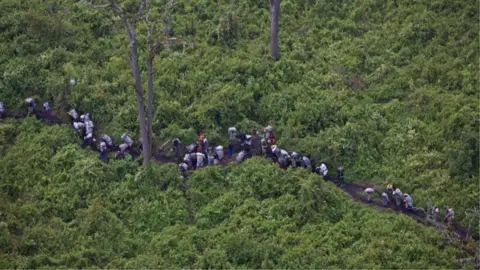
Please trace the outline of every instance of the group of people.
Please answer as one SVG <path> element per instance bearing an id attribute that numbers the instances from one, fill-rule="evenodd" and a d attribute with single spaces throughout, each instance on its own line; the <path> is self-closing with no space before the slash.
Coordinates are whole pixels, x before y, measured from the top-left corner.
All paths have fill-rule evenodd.
<path id="1" fill-rule="evenodd" d="M 211 147 L 204 133 L 200 132 L 198 141 L 187 146 L 183 160 L 178 166 L 183 177 L 188 177 L 188 170 L 219 164 L 227 156 L 232 157 L 237 152 L 235 162 L 240 163 L 253 156 L 253 154 L 262 156 L 278 164 L 279 168 L 304 168 L 322 176 L 326 180 L 334 180 L 338 185 L 342 185 L 344 180 L 344 168 L 338 166 L 335 179 L 330 179 L 327 166 L 324 162 L 320 162 L 317 167 L 312 167 L 310 155 L 300 155 L 296 152 L 289 153 L 276 145 L 277 140 L 273 131 L 273 127 L 269 125 L 264 130 L 263 135 L 254 128 L 249 135 L 242 131 L 237 134 L 237 127 L 229 127 L 228 132 L 229 141 L 228 150 L 221 146 Z M 89 112 L 79 115 L 73 107 L 68 113 L 71 118 L 71 126 L 79 133 L 83 140 L 82 148 L 89 146 L 93 149 L 98 149 L 100 153 L 100 159 L 107 163 L 108 159 L 107 151 L 115 149 L 114 138 L 106 134 L 101 134 L 99 145 L 95 145 L 96 140 L 93 135 L 94 125 Z M 407 193 L 403 194 L 399 188 L 394 189 L 390 183 L 385 191 L 381 193 L 381 202 L 384 207 L 388 207 L 393 202 L 397 208 L 401 207 L 406 210 L 413 210 L 413 198 Z M 123 159 L 132 160 L 131 149 L 135 142 L 127 135 L 122 133 L 121 138 L 123 142 L 118 146 L 115 159 Z M 34 115 L 36 111 L 36 101 L 32 98 L 26 98 L 27 115 Z M 172 142 L 172 149 L 177 156 L 181 156 L 181 141 L 176 137 Z M 453 208 L 447 208 L 444 219 L 451 225 L 455 214 Z M 364 192 L 368 202 L 372 202 L 372 194 L 376 191 L 372 188 L 366 188 Z M 0 101 L 0 119 L 6 116 L 6 110 L 4 103 Z M 439 214 L 439 208 L 435 206 L 432 211 L 432 216 L 436 220 Z M 48 102 L 43 102 L 43 112 L 49 112 L 51 108 Z"/>
<path id="2" fill-rule="evenodd" d="M 381 193 L 381 203 L 384 207 L 388 207 L 392 202 L 398 208 L 402 208 L 407 211 L 414 210 L 413 199 L 410 195 L 406 193 L 402 193 L 402 191 L 398 188 L 394 189 L 392 184 L 388 184 L 386 190 Z M 453 221 L 455 214 L 453 208 L 447 207 L 444 220 L 448 222 L 449 225 L 451 225 Z M 372 195 L 375 191 L 374 189 L 369 187 L 364 190 L 368 202 L 372 202 Z M 432 217 L 435 221 L 439 218 L 439 207 L 434 206 L 431 213 Z"/>
<path id="3" fill-rule="evenodd" d="M 394 202 L 397 208 L 401 207 L 406 210 L 410 210 L 413 209 L 413 200 L 411 196 L 407 193 L 403 194 L 399 188 L 393 191 L 393 185 L 388 183 L 386 191 L 381 193 L 381 202 L 384 207 L 388 207 L 391 202 Z M 367 188 L 363 191 L 366 194 L 367 202 L 373 202 L 371 195 L 376 191 L 372 188 Z"/>
<path id="4" fill-rule="evenodd" d="M 324 180 L 331 180 L 328 174 L 328 170 L 327 166 L 324 162 L 320 162 L 317 167 L 312 167 L 311 159 L 309 155 L 301 155 L 296 152 L 289 152 L 281 148 L 276 145 L 277 140 L 273 131 L 273 127 L 269 125 L 264 130 L 263 134 L 254 129 L 248 134 L 241 132 L 237 133 L 236 127 L 232 127 L 228 128 L 229 143 L 227 149 L 220 145 L 213 147 L 209 146 L 208 140 L 205 136 L 203 132 L 200 133 L 198 141 L 187 146 L 183 160 L 179 165 L 179 169 L 184 177 L 188 177 L 187 171 L 206 166 L 217 165 L 226 157 L 232 157 L 236 152 L 235 163 L 241 163 L 254 155 L 262 156 L 278 164 L 279 168 L 286 168 L 290 167 L 297 168 L 303 168 L 323 176 Z M 338 185 L 342 185 L 344 180 L 344 167 L 337 167 L 337 175 L 335 179 Z M 172 149 L 177 155 L 180 150 L 180 140 L 177 138 L 172 141 Z"/>
<path id="5" fill-rule="evenodd" d="M 232 157 L 236 152 L 235 162 L 240 163 L 256 154 L 276 162 L 280 168 L 304 168 L 322 176 L 326 180 L 334 180 L 337 185 L 342 185 L 344 181 L 344 167 L 338 167 L 336 173 L 336 178 L 333 179 L 328 176 L 328 167 L 324 162 L 320 162 L 314 169 L 309 155 L 300 155 L 294 151 L 290 153 L 276 145 L 276 138 L 273 133 L 273 127 L 267 126 L 264 130 L 264 135 L 261 134 L 254 128 L 249 135 L 241 131 L 238 135 L 235 126 L 228 129 L 229 140 L 228 151 L 222 146 L 209 147 L 208 141 L 203 132 L 201 132 L 198 141 L 186 147 L 186 153 L 182 162 L 178 165 L 180 171 L 184 178 L 188 178 L 188 170 L 193 170 L 205 166 L 216 165 L 227 156 Z M 393 189 L 393 185 L 389 184 L 384 192 L 381 193 L 381 202 L 384 207 L 388 207 L 390 203 L 394 203 L 396 207 L 409 211 L 414 209 L 413 199 L 411 195 L 402 193 L 399 188 Z M 451 225 L 455 214 L 453 208 L 447 208 L 445 216 L 445 220 Z M 364 191 L 368 202 L 372 202 L 372 195 L 376 191 L 372 188 L 366 188 Z M 172 148 L 175 153 L 180 152 L 180 140 L 177 138 L 172 141 Z M 434 206 L 433 215 L 435 221 L 439 215 L 439 208 Z"/>
<path id="6" fill-rule="evenodd" d="M 27 98 L 26 100 L 25 98 L 25 103 L 27 110 L 27 115 L 32 115 L 36 113 L 36 103 L 34 99 L 32 98 Z M 4 103 L 0 101 L 0 118 L 2 118 L 6 117 L 6 107 Z M 43 105 L 43 111 L 46 112 L 50 112 L 51 110 L 50 106 L 48 102 L 44 102 Z"/>
<path id="7" fill-rule="evenodd" d="M 115 149 L 114 141 L 113 137 L 106 134 L 102 134 L 99 140 L 99 144 L 95 145 L 96 140 L 94 136 L 94 125 L 90 115 L 88 112 L 80 115 L 75 108 L 71 108 L 68 113 L 70 117 L 70 124 L 80 135 L 83 141 L 82 147 L 84 148 L 90 146 L 93 150 L 97 149 L 100 153 L 100 157 L 104 162 L 108 162 L 108 158 L 107 151 Z M 133 158 L 130 153 L 132 147 L 134 143 L 132 139 L 124 133 L 120 138 L 124 141 L 118 146 L 118 150 L 115 156 L 116 159 L 120 159 L 124 158 L 131 161 Z M 37 114 L 36 106 L 36 102 L 34 98 L 28 98 L 24 100 L 28 116 Z M 6 108 L 4 103 L 0 101 L 0 118 L 6 117 Z M 48 102 L 43 102 L 43 113 L 47 113 L 51 111 L 51 108 Z"/>
<path id="8" fill-rule="evenodd" d="M 93 149 L 98 149 L 100 153 L 100 159 L 107 163 L 108 163 L 108 158 L 107 151 L 115 149 L 114 139 L 111 135 L 103 134 L 99 137 L 100 141 L 98 145 L 99 146 L 95 145 L 96 140 L 93 135 L 93 131 L 94 125 L 92 121 L 89 113 L 85 113 L 79 116 L 74 107 L 67 113 L 70 115 L 71 119 L 70 119 L 72 127 L 78 132 L 83 139 L 82 147 L 86 147 L 89 146 Z M 134 160 L 130 152 L 135 142 L 126 134 L 122 134 L 121 138 L 123 142 L 118 146 L 116 154 L 114 159 L 120 159 L 124 158 L 128 160 Z"/>

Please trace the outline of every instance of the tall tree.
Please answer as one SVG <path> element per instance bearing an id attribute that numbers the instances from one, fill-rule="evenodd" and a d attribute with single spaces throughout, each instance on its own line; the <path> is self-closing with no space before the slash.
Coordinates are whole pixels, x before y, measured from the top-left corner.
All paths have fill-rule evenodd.
<path id="1" fill-rule="evenodd" d="M 271 17 L 270 46 L 271 57 L 275 60 L 279 60 L 280 56 L 278 41 L 279 24 L 280 8 L 280 4 L 281 0 L 270 0 L 270 13 Z"/>
<path id="2" fill-rule="evenodd" d="M 153 77 L 154 73 L 153 68 L 153 61 L 155 56 L 160 49 L 164 42 L 157 38 L 158 35 L 157 30 L 158 25 L 164 23 L 166 29 L 171 29 L 171 21 L 168 16 L 170 9 L 174 2 L 170 1 L 164 5 L 165 12 L 160 16 L 158 12 L 159 8 L 152 8 L 151 4 L 152 0 L 145 0 L 129 1 L 125 3 L 126 7 L 122 7 L 117 1 L 109 0 L 102 0 L 103 5 L 94 5 L 90 2 L 86 2 L 96 8 L 110 8 L 120 17 L 129 42 L 129 53 L 128 60 L 135 83 L 135 91 L 138 113 L 138 118 L 143 149 L 143 165 L 147 165 L 151 159 L 152 153 L 152 144 L 153 100 Z M 142 21 L 146 23 L 147 35 L 147 55 L 146 59 L 147 71 L 147 105 L 145 106 L 143 85 L 139 63 L 139 57 L 137 43 L 137 23 Z M 152 21 L 152 17 L 158 17 Z M 144 109 L 147 108 L 147 116 Z"/>

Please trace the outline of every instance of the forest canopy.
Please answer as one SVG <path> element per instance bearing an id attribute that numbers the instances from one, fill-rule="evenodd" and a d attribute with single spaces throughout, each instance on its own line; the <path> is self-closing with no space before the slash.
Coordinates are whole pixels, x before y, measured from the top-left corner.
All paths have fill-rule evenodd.
<path id="1" fill-rule="evenodd" d="M 170 36 L 186 41 L 159 50 L 154 62 L 154 103 L 153 140 L 159 144 L 176 136 L 186 143 L 195 139 L 196 131 L 204 130 L 213 143 L 225 143 L 227 127 L 234 125 L 244 130 L 271 124 L 275 127 L 280 147 L 306 154 L 333 167 L 345 167 L 346 182 L 383 186 L 392 183 L 411 194 L 417 205 L 424 207 L 428 204 L 455 207 L 457 221 L 466 227 L 478 228 L 479 220 L 467 214 L 479 209 L 479 69 L 478 4 L 474 1 L 299 1 L 281 0 L 279 39 L 281 58 L 275 62 L 269 55 L 269 1 L 177 0 L 172 8 Z M 187 182 L 182 181 L 175 166 L 152 164 L 144 168 L 125 160 L 102 164 L 92 152 L 80 149 L 75 133 L 66 126 L 48 126 L 34 119 L 0 121 L 0 268 L 38 268 L 43 267 L 174 268 L 454 268 L 467 267 L 456 260 L 467 256 L 464 252 L 445 243 L 440 235 L 405 216 L 381 212 L 357 205 L 332 184 L 320 181 L 320 177 L 293 170 L 283 171 L 256 158 L 241 165 L 198 170 Z M 128 41 L 118 17 L 108 10 L 96 9 L 79 1 L 3 0 L 0 4 L 0 99 L 9 111 L 23 113 L 25 97 L 49 102 L 56 111 L 65 113 L 70 106 L 91 113 L 96 123 L 95 130 L 119 137 L 123 133 L 139 135 L 134 81 L 128 63 Z M 139 63 L 145 63 L 147 46 L 145 25 L 138 23 Z M 76 78 L 76 85 L 68 85 L 71 78 Z M 142 66 L 142 76 L 146 77 L 146 69 Z"/>

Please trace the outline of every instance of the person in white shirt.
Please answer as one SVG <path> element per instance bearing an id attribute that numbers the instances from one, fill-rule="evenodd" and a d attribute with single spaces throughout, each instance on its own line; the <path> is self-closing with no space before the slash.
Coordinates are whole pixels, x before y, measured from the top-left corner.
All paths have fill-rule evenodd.
<path id="1" fill-rule="evenodd" d="M 246 138 L 244 142 L 244 144 L 249 145 L 247 146 L 251 146 L 252 142 L 252 136 L 250 135 L 246 135 L 245 138 Z"/>
<path id="2" fill-rule="evenodd" d="M 236 137 L 236 133 L 237 131 L 235 127 L 231 127 L 228 129 L 228 133 L 230 141 L 235 141 Z"/>
<path id="3" fill-rule="evenodd" d="M 197 152 L 196 155 L 196 167 L 199 168 L 203 167 L 204 166 L 205 154 L 201 153 L 202 152 Z"/>
<path id="4" fill-rule="evenodd" d="M 282 168 L 287 168 L 289 166 L 290 162 L 290 158 L 291 158 L 287 151 L 283 149 L 280 149 L 280 153 L 279 162 L 280 163 Z"/>
<path id="5" fill-rule="evenodd" d="M 326 165 L 322 162 L 320 166 L 317 167 L 315 171 L 317 172 L 315 173 L 322 175 L 325 181 L 326 179 L 327 181 L 328 175 L 328 169 Z"/>
<path id="6" fill-rule="evenodd" d="M 99 148 L 100 152 L 102 153 L 106 152 L 107 148 L 107 144 L 106 143 L 102 141 L 101 143 L 100 141 Z"/>
<path id="7" fill-rule="evenodd" d="M 367 188 L 364 190 L 364 194 L 365 193 L 367 198 L 367 202 L 372 202 L 371 196 L 374 192 L 374 189 L 372 188 Z"/>
<path id="8" fill-rule="evenodd" d="M 73 127 L 74 121 L 75 123 L 78 117 L 78 114 L 74 108 L 73 108 L 67 113 L 69 114 L 71 118 L 70 121 Z"/>
<path id="9" fill-rule="evenodd" d="M 303 167 L 306 169 L 310 171 L 311 171 L 312 167 L 311 169 L 311 161 L 309 157 L 310 156 L 304 156 L 302 157 Z"/>
<path id="10" fill-rule="evenodd" d="M 105 134 L 104 133 L 101 137 L 101 141 L 105 142 L 106 145 L 108 149 L 109 149 L 113 148 L 114 144 L 113 146 L 113 139 L 112 137 Z"/>
<path id="11" fill-rule="evenodd" d="M 133 140 L 128 136 L 126 134 L 122 134 L 121 137 L 123 139 L 124 143 L 119 145 L 119 148 L 122 153 L 123 153 L 128 149 L 130 149 L 133 144 Z"/>
<path id="12" fill-rule="evenodd" d="M 247 150 L 244 150 L 240 151 L 237 155 L 236 159 L 235 159 L 237 163 L 241 163 L 247 158 L 248 154 Z"/>
<path id="13" fill-rule="evenodd" d="M 435 206 L 433 208 L 432 215 L 432 219 L 435 221 L 437 221 L 439 214 L 440 210 L 439 212 L 439 207 Z"/>
<path id="14" fill-rule="evenodd" d="M 413 207 L 413 201 L 412 197 L 408 194 L 404 194 L 404 197 L 405 209 L 412 209 Z"/>
<path id="15" fill-rule="evenodd" d="M 209 147 L 207 150 L 207 162 L 208 166 L 214 165 L 215 156 L 216 154 L 212 147 Z"/>
<path id="16" fill-rule="evenodd" d="M 82 114 L 80 117 L 81 121 L 86 122 L 90 121 L 89 113 L 84 113 L 86 114 Z"/>
<path id="17" fill-rule="evenodd" d="M 209 147 L 209 143 L 207 138 L 206 137 L 201 141 L 202 145 L 203 152 L 204 154 L 208 152 L 207 151 Z"/>
<path id="18" fill-rule="evenodd" d="M 267 141 L 265 138 L 262 138 L 261 141 L 261 145 L 262 155 L 265 156 L 267 155 L 267 150 L 268 146 Z"/>
<path id="19" fill-rule="evenodd" d="M 223 146 L 220 145 L 216 147 L 215 150 L 216 154 L 218 158 L 218 160 L 222 160 L 224 157 L 224 150 Z"/>
<path id="20" fill-rule="evenodd" d="M 85 124 L 81 122 L 74 122 L 73 125 L 74 129 L 78 132 L 82 134 L 85 127 Z"/>
<path id="21" fill-rule="evenodd" d="M 388 207 L 389 202 L 389 198 L 387 193 L 385 192 L 384 191 L 381 195 L 381 202 L 384 207 Z"/>
<path id="22" fill-rule="evenodd" d="M 100 154 L 99 158 L 106 163 L 108 163 L 108 157 L 106 152 L 107 150 L 107 144 L 104 141 L 100 142 L 100 143 L 98 148 L 100 152 Z"/>
<path id="23" fill-rule="evenodd" d="M 193 166 L 191 157 L 190 153 L 189 153 L 185 154 L 185 155 L 183 159 L 183 163 L 187 164 L 188 166 L 188 168 L 192 168 Z"/>
<path id="24" fill-rule="evenodd" d="M 397 188 L 393 193 L 394 198 L 395 196 L 395 200 L 397 208 L 398 208 L 402 205 L 403 199 L 403 194 L 399 188 Z"/>
<path id="25" fill-rule="evenodd" d="M 44 112 L 49 112 L 51 109 L 48 102 L 44 102 L 43 107 Z"/>
<path id="26" fill-rule="evenodd" d="M 271 125 L 267 125 L 269 126 L 265 127 L 264 131 L 265 133 L 265 137 L 267 140 L 270 136 L 270 135 L 273 131 L 273 127 Z"/>
<path id="27" fill-rule="evenodd" d="M 447 208 L 445 216 L 445 219 L 443 220 L 447 220 L 449 226 L 452 226 L 454 218 L 455 213 L 453 209 L 454 208 Z"/>
<path id="28" fill-rule="evenodd" d="M 86 128 L 86 136 L 84 136 L 84 145 L 83 145 L 84 147 L 88 146 L 92 146 L 93 141 L 94 141 L 93 137 L 93 133 L 92 132 L 88 132 Z"/>
<path id="29" fill-rule="evenodd" d="M 93 133 L 93 131 L 94 125 L 92 121 L 86 121 L 85 124 L 85 129 L 87 134 L 89 133 Z"/>

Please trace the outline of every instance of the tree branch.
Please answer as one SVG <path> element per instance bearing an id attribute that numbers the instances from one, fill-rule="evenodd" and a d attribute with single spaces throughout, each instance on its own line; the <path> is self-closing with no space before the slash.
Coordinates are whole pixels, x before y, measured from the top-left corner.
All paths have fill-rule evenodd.
<path id="1" fill-rule="evenodd" d="M 141 2 L 140 7 L 138 13 L 139 16 L 142 16 L 145 9 L 149 10 L 149 8 L 147 6 L 147 0 L 140 0 Z"/>
<path id="2" fill-rule="evenodd" d="M 91 7 L 96 9 L 105 8 L 111 5 L 109 3 L 101 5 L 95 5 L 92 3 L 88 1 L 82 0 L 76 3 L 77 4 L 86 4 Z"/>
<path id="3" fill-rule="evenodd" d="M 147 13 L 144 20 L 145 22 L 148 36 L 147 36 L 149 44 L 150 42 L 151 44 L 153 28 L 150 24 L 149 18 L 150 16 L 150 7 L 147 3 L 146 0 L 143 0 L 145 4 L 147 9 Z"/>
<path id="4" fill-rule="evenodd" d="M 92 2 L 84 0 L 80 0 L 82 1 L 77 2 L 77 4 L 85 3 L 86 4 L 93 8 L 99 9 L 100 8 L 104 8 L 111 7 L 117 11 L 122 20 L 122 22 L 127 32 L 130 39 L 135 38 L 134 32 L 132 31 L 133 27 L 127 20 L 124 9 L 112 0 L 103 0 L 101 1 L 105 4 L 101 5 L 94 5 Z M 147 0 L 141 0 L 145 2 Z"/>
<path id="5" fill-rule="evenodd" d="M 165 19 L 169 13 L 170 13 L 172 8 L 176 5 L 176 1 L 175 0 L 171 0 L 165 5 L 165 9 L 163 13 L 160 17 L 154 24 L 152 28 L 152 32 L 156 31 L 157 27 L 158 24 L 165 21 Z"/>
<path id="6" fill-rule="evenodd" d="M 123 8 L 121 8 L 118 4 L 113 1 L 110 1 L 110 5 L 116 9 L 117 9 L 117 10 L 121 15 L 125 16 L 125 12 L 124 12 Z"/>

